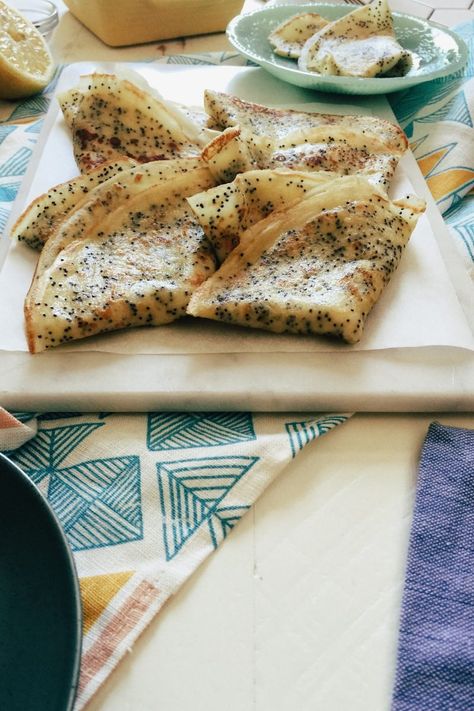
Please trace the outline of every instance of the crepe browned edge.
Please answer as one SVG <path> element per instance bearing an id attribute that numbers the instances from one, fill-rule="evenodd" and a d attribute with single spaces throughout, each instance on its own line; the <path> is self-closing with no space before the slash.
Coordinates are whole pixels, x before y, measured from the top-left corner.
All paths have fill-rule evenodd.
<path id="1" fill-rule="evenodd" d="M 333 186 L 316 188 L 298 203 L 293 203 L 286 209 L 274 212 L 242 233 L 240 237 L 240 244 L 234 249 L 216 272 L 195 291 L 188 306 L 188 313 L 194 316 L 278 332 L 303 333 L 317 335 L 338 335 L 349 344 L 359 342 L 367 315 L 379 298 L 397 267 L 402 252 L 409 240 L 418 218 L 425 208 L 425 203 L 412 195 L 393 202 L 363 178 L 351 177 L 335 179 Z M 337 313 L 341 319 L 338 304 L 330 304 L 324 297 L 321 303 L 308 300 L 308 312 L 300 308 L 287 314 L 288 319 L 293 320 L 293 326 L 273 325 L 278 312 L 274 312 L 270 297 L 261 301 L 245 300 L 245 280 L 243 290 L 240 294 L 239 276 L 244 275 L 262 260 L 266 252 L 288 235 L 291 241 L 312 222 L 334 212 L 336 224 L 338 219 L 336 212 L 338 208 L 362 210 L 362 218 L 365 213 L 365 206 L 372 204 L 388 208 L 394 219 L 403 220 L 407 233 L 399 243 L 397 233 L 386 238 L 389 262 L 381 269 L 377 267 L 373 270 L 374 284 L 374 294 L 367 293 L 358 310 L 355 303 L 344 311 L 343 323 L 337 323 L 329 317 L 330 330 L 321 330 L 325 323 L 319 321 L 326 314 Z M 364 264 L 369 258 L 355 257 L 346 262 L 358 277 L 369 277 L 369 272 Z M 265 274 L 253 273 L 250 280 L 251 288 L 261 291 L 265 282 Z M 344 287 L 349 295 L 352 291 L 349 274 L 343 270 Z M 358 251 L 357 240 L 351 238 L 347 243 L 356 256 Z M 236 296 L 227 300 L 226 292 L 237 287 Z M 268 268 L 273 263 L 268 255 L 263 262 Z M 268 325 L 263 319 L 264 310 L 268 312 Z M 318 316 L 318 320 L 309 330 L 309 323 Z M 334 254 L 344 261 L 338 250 Z M 357 284 L 354 280 L 353 287 L 357 293 Z M 326 279 L 323 271 L 319 273 Z M 271 269 L 268 274 L 275 274 Z M 301 330 L 304 323 L 306 330 Z M 391 264 L 390 271 L 386 268 Z"/>
<path id="2" fill-rule="evenodd" d="M 24 305 L 25 327 L 28 348 L 32 354 L 44 350 L 36 348 L 36 342 L 37 330 L 34 325 L 35 309 L 31 305 L 37 306 L 42 303 L 40 297 L 42 293 L 38 291 L 40 282 L 40 274 L 52 264 L 68 243 L 68 235 L 64 222 L 58 226 L 56 234 L 47 241 L 38 261 Z M 215 184 L 210 173 L 203 163 L 197 158 L 171 160 L 169 161 L 157 162 L 157 168 L 159 163 L 175 163 L 183 164 L 188 161 L 195 166 L 175 176 L 175 180 L 161 180 L 144 190 L 142 194 L 154 195 L 161 184 L 165 190 L 173 194 L 173 183 L 185 181 L 187 177 L 194 175 L 200 182 L 196 187 L 197 191 L 204 189 L 207 182 L 208 188 Z M 115 211 L 128 211 L 130 205 L 117 202 L 117 194 L 120 198 L 120 187 L 113 184 L 108 192 L 107 199 L 115 204 L 115 209 L 105 216 L 100 216 L 99 220 L 92 220 L 86 227 L 82 226 L 83 235 L 76 235 L 75 240 L 87 240 L 89 235 L 94 236 L 103 225 L 105 229 L 108 221 Z M 84 211 L 88 213 L 88 203 L 80 205 L 77 212 Z M 136 167 L 131 173 L 146 169 L 146 165 Z M 186 191 L 182 190 L 182 202 L 187 205 L 185 198 Z M 99 333 L 114 329 L 102 329 Z M 140 186 L 140 181 L 135 182 Z M 135 204 L 131 201 L 131 207 Z M 49 308 L 50 304 L 44 304 Z M 69 217 L 74 218 L 74 214 Z M 173 196 L 177 197 L 178 193 Z M 103 188 L 103 184 L 99 188 Z"/>
<path id="3" fill-rule="evenodd" d="M 92 190 L 115 176 L 124 172 L 138 165 L 133 159 L 124 157 L 117 160 L 108 161 L 87 173 L 81 174 L 70 180 L 55 185 L 44 193 L 33 199 L 18 218 L 12 227 L 10 236 L 24 242 L 34 249 L 41 249 L 49 237 L 55 230 L 55 226 L 71 212 L 87 201 Z M 31 224 L 31 220 L 36 221 L 49 209 L 48 204 L 57 201 L 56 193 L 60 194 L 62 191 L 66 191 L 72 186 L 78 186 L 77 201 L 64 210 L 53 210 L 54 217 L 48 227 L 43 228 L 41 236 L 37 235 L 34 240 L 29 238 L 24 234 Z M 29 224 L 24 224 L 36 208 L 41 209 L 42 213 L 38 216 L 32 216 Z"/>
<path id="4" fill-rule="evenodd" d="M 86 172 L 108 160 L 116 160 L 121 156 L 125 155 L 141 163 L 153 160 L 198 155 L 202 145 L 197 138 L 200 132 L 199 127 L 194 125 L 196 133 L 195 137 L 188 135 L 187 128 L 194 122 L 188 117 L 182 116 L 183 123 L 178 119 L 175 108 L 152 90 L 138 85 L 126 77 L 118 74 L 93 73 L 82 76 L 79 86 L 61 94 L 58 98 L 70 130 L 72 134 L 74 156 L 81 172 Z M 81 98 L 89 96 L 92 82 L 115 83 L 119 86 L 118 94 L 122 89 L 129 92 L 131 101 L 135 98 L 137 106 L 143 106 L 148 112 L 152 105 L 159 105 L 168 118 L 176 124 L 176 128 L 180 135 L 172 135 L 166 136 L 167 130 L 160 137 L 160 141 L 168 140 L 174 144 L 175 156 L 168 144 L 165 148 L 158 146 L 154 148 L 151 153 L 143 152 L 138 137 L 136 146 L 129 153 L 122 144 L 120 137 L 115 134 L 107 139 L 93 131 L 94 116 L 81 117 L 85 125 L 77 126 L 78 117 L 81 110 Z M 162 122 L 158 127 L 163 128 Z"/>
<path id="5" fill-rule="evenodd" d="M 372 129 L 379 128 L 382 132 L 382 137 L 378 136 L 377 131 L 370 130 L 370 134 L 381 140 L 387 151 L 399 156 L 403 154 L 408 148 L 408 139 L 401 128 L 388 120 L 372 116 L 360 115 L 345 115 L 307 112 L 291 109 L 281 109 L 243 100 L 238 97 L 222 92 L 208 90 L 204 91 L 204 107 L 210 118 L 209 122 L 210 127 L 222 130 L 234 126 L 249 128 L 257 135 L 272 135 L 271 129 L 280 126 L 285 127 L 288 123 L 295 130 L 322 127 L 329 127 L 345 123 L 354 130 L 359 128 L 362 133 L 367 132 L 367 126 Z M 247 114 L 256 120 L 249 125 L 245 120 Z M 278 144 L 278 135 L 275 135 L 275 143 Z"/>

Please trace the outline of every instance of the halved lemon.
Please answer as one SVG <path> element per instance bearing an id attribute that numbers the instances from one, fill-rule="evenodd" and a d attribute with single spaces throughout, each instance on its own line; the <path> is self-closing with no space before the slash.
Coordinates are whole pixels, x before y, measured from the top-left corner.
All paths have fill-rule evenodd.
<path id="1" fill-rule="evenodd" d="M 16 99 L 30 96 L 40 91 L 47 86 L 51 79 L 54 71 L 54 63 L 46 43 L 42 36 L 32 23 L 19 12 L 0 0 L 0 99 Z"/>

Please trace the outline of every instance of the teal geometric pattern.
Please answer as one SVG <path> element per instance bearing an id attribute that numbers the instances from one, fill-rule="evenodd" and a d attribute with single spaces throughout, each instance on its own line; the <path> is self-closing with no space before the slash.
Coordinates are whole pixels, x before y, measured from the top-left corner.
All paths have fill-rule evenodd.
<path id="1" fill-rule="evenodd" d="M 82 423 L 40 430 L 35 437 L 20 448 L 7 455 L 23 469 L 35 483 L 47 488 L 47 496 L 63 526 L 73 550 L 81 550 L 119 544 L 143 538 L 141 504 L 140 459 L 137 455 L 85 461 L 70 467 L 60 466 L 81 442 L 99 428 L 106 425 L 102 423 Z"/>
<path id="2" fill-rule="evenodd" d="M 457 205 L 474 186 L 474 178 L 458 186 L 449 193 L 445 195 L 442 199 L 437 201 L 438 205 L 450 200 L 448 210 Z M 460 165 L 462 166 L 453 166 L 454 168 L 468 171 L 474 175 L 474 171 L 469 167 Z M 449 168 L 444 171 L 439 171 L 436 175 L 441 175 L 446 172 L 446 174 L 450 170 Z M 444 210 L 440 208 L 441 212 L 444 217 Z M 431 170 L 430 172 L 426 177 L 431 176 L 432 172 Z"/>
<path id="3" fill-rule="evenodd" d="M 171 55 L 165 58 L 165 63 L 168 64 L 191 65 L 235 65 L 258 66 L 250 60 L 245 59 L 238 53 L 226 51 L 227 52 L 215 53 L 202 53 L 198 56 L 186 55 Z"/>
<path id="4" fill-rule="evenodd" d="M 465 96 L 464 91 L 462 91 L 457 94 L 448 102 L 437 110 L 426 116 L 417 119 L 417 123 L 435 123 L 439 121 L 450 121 L 462 123 L 472 128 L 473 127 L 473 123 Z"/>
<path id="5" fill-rule="evenodd" d="M 2 207 L 0 207 L 0 234 L 4 229 L 7 223 L 10 212 L 10 210 L 8 210 Z"/>
<path id="6" fill-rule="evenodd" d="M 454 228 L 460 237 L 463 243 L 465 248 L 473 263 L 474 263 L 474 221 L 472 217 L 464 224 L 457 224 Z"/>
<path id="7" fill-rule="evenodd" d="M 103 423 L 83 423 L 53 428 L 40 430 L 34 438 L 17 450 L 11 453 L 11 457 L 20 467 L 24 469 L 34 482 L 38 484 L 47 476 L 54 475 L 62 462 L 79 444 L 95 430 L 103 425 Z"/>
<path id="8" fill-rule="evenodd" d="M 418 149 L 426 140 L 429 137 L 427 133 L 425 136 L 420 137 L 413 141 L 410 141 L 410 147 L 414 154 L 416 155 L 416 153 Z M 408 134 L 406 130 L 405 132 L 408 138 L 412 138 L 411 137 L 412 134 Z"/>
<path id="9" fill-rule="evenodd" d="M 48 498 L 65 530 L 71 547 L 76 551 L 120 544 L 143 538 L 143 530 L 141 508 L 140 460 L 137 455 L 87 461 L 71 467 L 58 470 L 50 480 L 48 491 Z"/>
<path id="10" fill-rule="evenodd" d="M 468 63 L 464 71 L 466 76 L 474 76 L 474 22 L 471 20 L 456 26 L 455 30 L 457 34 L 459 34 L 464 40 L 468 46 Z"/>
<path id="11" fill-rule="evenodd" d="M 0 126 L 0 144 L 15 130 L 15 126 L 1 125 Z"/>
<path id="12" fill-rule="evenodd" d="M 453 149 L 458 145 L 456 141 L 451 143 L 436 147 L 436 148 L 420 156 L 417 156 L 417 160 L 424 159 L 428 157 L 433 154 L 442 153 L 442 157 L 432 166 L 429 172 L 424 175 L 425 179 L 435 174 L 438 174 L 444 171 L 437 170 L 441 164 L 446 158 Z M 455 167 L 461 167 L 460 165 Z"/>
<path id="13" fill-rule="evenodd" d="M 465 200 L 458 200 L 454 201 L 452 205 L 447 212 L 444 213 L 444 218 L 447 224 L 453 224 L 467 216 L 472 214 L 472 205 L 469 204 L 469 198 L 473 199 L 472 196 L 468 195 Z"/>
<path id="14" fill-rule="evenodd" d="M 346 421 L 349 417 L 342 415 L 331 415 L 308 421 L 291 422 L 285 425 L 289 438 L 293 459 L 295 455 L 307 445 L 311 441 L 323 435 L 338 425 Z"/>
<path id="15" fill-rule="evenodd" d="M 444 215 L 446 222 L 450 225 L 456 224 L 458 222 L 465 222 L 469 217 L 474 222 L 474 193 L 470 193 L 461 200 L 456 201 L 450 209 Z"/>
<path id="16" fill-rule="evenodd" d="M 458 235 L 466 251 L 472 262 L 474 262 L 474 195 L 471 194 L 464 197 L 462 201 L 458 200 L 454 206 L 449 211 L 445 217 L 448 224 L 452 227 Z"/>
<path id="17" fill-rule="evenodd" d="M 208 446 L 221 446 L 255 439 L 252 416 L 248 413 L 225 413 L 215 412 L 185 413 L 163 412 L 161 413 L 149 413 L 147 428 L 147 446 L 151 451 L 168 450 Z"/>
<path id="18" fill-rule="evenodd" d="M 49 421 L 59 419 L 67 419 L 81 416 L 81 412 L 48 412 L 46 413 L 38 413 L 38 420 L 45 421 Z"/>
<path id="19" fill-rule="evenodd" d="M 391 101 L 393 110 L 401 126 L 406 130 L 405 123 L 408 123 L 420 110 L 429 105 L 437 103 L 461 87 L 463 83 L 463 78 L 458 74 L 429 82 L 411 89 L 402 96 L 396 95 L 389 97 Z"/>
<path id="20" fill-rule="evenodd" d="M 180 56 L 172 56 L 168 59 L 167 63 L 171 64 L 186 65 L 206 65 L 209 63 L 203 59 L 195 58 L 191 56 L 190 57 Z"/>
<path id="21" fill-rule="evenodd" d="M 49 98 L 44 95 L 37 95 L 24 101 L 18 105 L 9 117 L 9 121 L 13 121 L 41 115 L 47 112 L 49 104 Z"/>
<path id="22" fill-rule="evenodd" d="M 34 412 L 25 412 L 17 411 L 19 412 L 12 411 L 11 413 L 13 417 L 14 417 L 19 421 L 23 423 L 24 423 L 28 422 L 37 417 L 38 413 Z"/>
<path id="23" fill-rule="evenodd" d="M 474 75 L 474 24 L 471 20 L 456 27 L 456 33 L 462 37 L 468 46 L 468 62 L 464 69 L 453 75 L 435 80 L 416 87 L 403 94 L 389 95 L 395 115 L 402 126 L 406 131 L 405 123 L 409 122 L 416 114 L 426 106 L 437 103 L 456 91 L 465 83 L 466 79 Z"/>
<path id="24" fill-rule="evenodd" d="M 217 548 L 220 538 L 224 539 L 234 526 L 246 512 L 251 507 L 248 505 L 242 505 L 240 506 L 222 506 L 217 509 L 216 510 L 213 517 L 208 519 L 209 528 L 214 548 Z M 216 533 L 215 526 L 220 526 Z"/>
<path id="25" fill-rule="evenodd" d="M 190 459 L 157 463 L 158 484 L 163 522 L 163 536 L 166 559 L 170 560 L 176 556 L 185 544 L 203 524 L 206 525 L 214 549 L 228 533 L 249 507 L 245 505 L 228 506 L 224 502 L 225 497 L 240 480 L 255 464 L 259 458 L 247 456 L 225 456 Z"/>
<path id="26" fill-rule="evenodd" d="M 5 177 L 22 176 L 25 172 L 32 153 L 32 149 L 26 147 L 22 147 L 12 155 L 10 159 L 3 164 L 0 169 L 0 177 Z"/>
<path id="27" fill-rule="evenodd" d="M 79 417 L 82 413 L 74 412 L 49 412 L 45 413 L 33 412 L 20 412 L 12 411 L 11 413 L 13 417 L 14 417 L 21 422 L 26 422 L 36 418 L 40 421 L 49 421 L 57 419 L 68 419 L 74 417 Z"/>
<path id="28" fill-rule="evenodd" d="M 44 123 L 44 119 L 40 119 L 29 126 L 25 130 L 27 133 L 38 134 L 40 133 Z"/>
<path id="29" fill-rule="evenodd" d="M 441 156 L 431 168 L 429 172 L 424 175 L 425 179 L 429 178 L 433 176 L 438 176 L 456 169 L 465 171 L 469 174 L 473 175 L 473 170 L 471 166 L 466 165 L 451 165 L 444 170 L 439 170 L 448 155 L 458 146 L 458 142 L 452 142 L 438 147 L 420 156 L 416 156 L 418 160 L 426 158 L 439 153 Z M 442 200 L 438 201 L 438 204 L 445 202 L 450 199 L 449 209 L 458 204 L 469 191 L 474 184 L 474 178 L 457 186 L 449 193 L 443 196 Z M 469 159 L 469 154 L 465 156 Z"/>
<path id="30" fill-rule="evenodd" d="M 16 182 L 14 183 L 0 184 L 0 201 L 2 202 L 13 201 L 15 198 L 19 188 L 21 182 Z"/>

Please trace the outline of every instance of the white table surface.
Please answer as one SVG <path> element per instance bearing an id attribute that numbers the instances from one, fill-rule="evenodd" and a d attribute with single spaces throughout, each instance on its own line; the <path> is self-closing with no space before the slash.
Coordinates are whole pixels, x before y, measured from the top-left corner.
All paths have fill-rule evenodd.
<path id="1" fill-rule="evenodd" d="M 474 415 L 431 414 L 355 415 L 344 426 L 308 446 L 265 494 L 224 543 L 168 603 L 88 706 L 89 711 L 346 711 L 388 711 L 395 660 L 399 608 L 419 453 L 428 426 L 434 419 L 448 425 L 474 428 Z M 129 61 L 175 53 L 222 50 L 229 47 L 223 34 L 117 49 L 104 46 L 59 3 L 61 21 L 50 42 L 57 62 L 89 60 Z M 474 16 L 472 0 L 424 0 L 393 0 L 391 7 L 452 25 Z M 258 0 L 246 0 L 245 11 L 264 5 Z"/>
<path id="2" fill-rule="evenodd" d="M 431 415 L 357 416 L 306 450 L 261 498 L 226 541 L 168 603 L 88 707 L 90 711 L 260 711 L 389 711 L 394 666 L 399 610 L 418 456 Z M 444 424 L 474 427 L 474 417 L 445 415 L 436 418 Z"/>

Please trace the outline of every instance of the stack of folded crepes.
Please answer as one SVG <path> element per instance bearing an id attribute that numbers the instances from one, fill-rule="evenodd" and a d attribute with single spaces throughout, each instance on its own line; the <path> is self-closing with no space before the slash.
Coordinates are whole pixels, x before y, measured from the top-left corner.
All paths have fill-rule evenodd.
<path id="1" fill-rule="evenodd" d="M 393 18 L 387 0 L 375 0 L 370 3 L 359 7 L 331 22 L 314 11 L 295 14 L 273 29 L 268 38 L 274 52 L 280 56 L 296 59 L 301 70 L 324 75 L 345 76 L 363 78 L 402 76 L 408 73 L 413 64 L 413 54 L 399 44 L 395 34 Z"/>
<path id="2" fill-rule="evenodd" d="M 72 340 L 127 327 L 164 325 L 187 314 L 271 331 L 336 336 L 351 344 L 360 340 L 366 318 L 398 264 L 425 203 L 412 196 L 393 201 L 386 194 L 400 157 L 408 146 L 400 128 L 379 118 L 308 113 L 267 107 L 208 90 L 204 98 L 205 113 L 165 101 L 150 88 L 114 75 L 93 74 L 82 78 L 80 85 L 59 97 L 81 175 L 35 199 L 14 225 L 13 236 L 41 252 L 24 308 L 29 349 L 34 353 Z"/>

